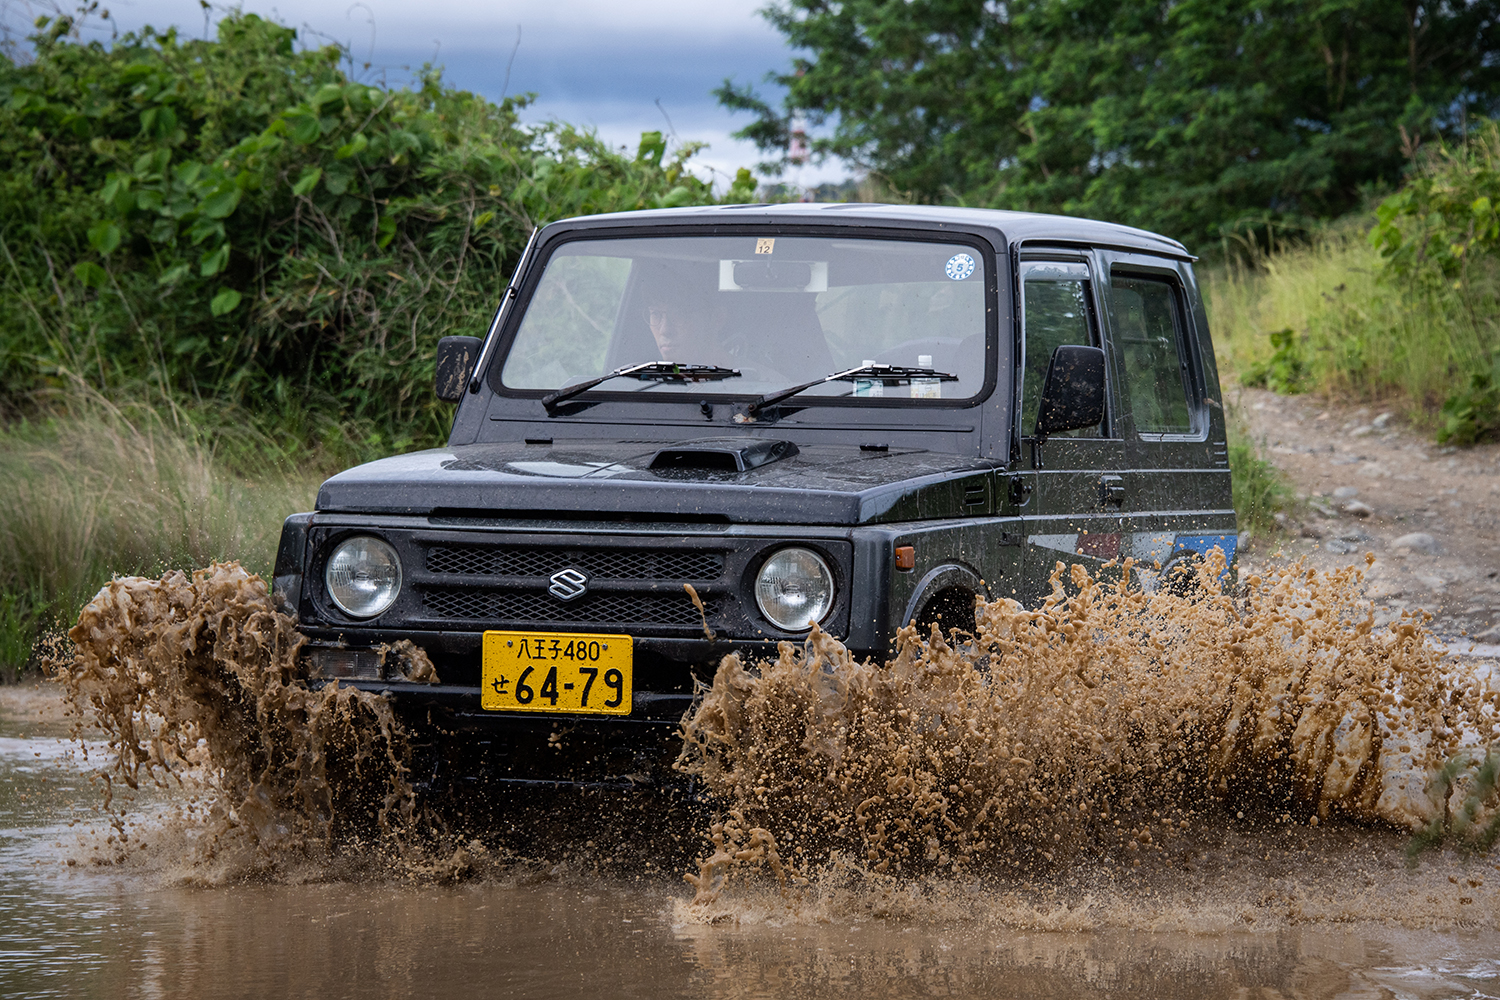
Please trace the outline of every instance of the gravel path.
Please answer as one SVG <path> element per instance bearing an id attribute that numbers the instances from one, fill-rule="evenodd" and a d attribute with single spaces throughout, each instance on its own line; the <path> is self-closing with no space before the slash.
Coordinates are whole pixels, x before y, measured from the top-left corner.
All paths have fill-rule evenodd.
<path id="1" fill-rule="evenodd" d="M 1302 503 L 1284 519 L 1285 535 L 1252 541 L 1241 553 L 1241 569 L 1304 556 L 1321 569 L 1363 562 L 1367 552 L 1377 557 L 1366 576 L 1381 624 L 1412 608 L 1434 613 L 1433 630 L 1440 635 L 1500 644 L 1500 444 L 1460 449 L 1438 447 L 1428 435 L 1400 424 L 1399 418 L 1379 408 L 1343 406 L 1313 397 L 1281 397 L 1259 389 L 1230 390 L 1231 407 L 1237 404 L 1263 454 L 1286 474 Z"/>

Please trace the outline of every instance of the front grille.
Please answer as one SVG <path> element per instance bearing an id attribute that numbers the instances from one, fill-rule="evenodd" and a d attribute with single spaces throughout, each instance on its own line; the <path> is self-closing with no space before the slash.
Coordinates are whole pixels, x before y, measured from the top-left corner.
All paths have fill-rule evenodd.
<path id="1" fill-rule="evenodd" d="M 432 546 L 427 550 L 426 567 L 429 573 L 441 575 L 492 576 L 545 578 L 563 568 L 573 567 L 598 580 L 685 582 L 716 581 L 724 571 L 724 556 L 718 552 L 638 549 L 572 549 L 557 547 L 513 547 L 445 544 Z"/>
<path id="2" fill-rule="evenodd" d="M 571 602 L 559 601 L 544 592 L 509 590 L 502 591 L 440 587 L 423 589 L 423 609 L 430 618 L 519 624 L 524 627 L 553 623 L 599 627 L 626 627 L 644 625 L 699 627 L 702 623 L 699 613 L 685 593 L 661 595 L 655 594 L 608 593 L 592 594 Z M 710 619 L 718 613 L 720 602 L 717 598 L 704 599 L 705 610 Z"/>
<path id="3" fill-rule="evenodd" d="M 470 531 L 402 528 L 382 532 L 401 555 L 404 585 L 395 605 L 369 625 L 388 631 L 411 630 L 474 633 L 497 629 L 619 633 L 664 639 L 695 639 L 704 636 L 704 618 L 715 635 L 727 638 L 774 638 L 783 635 L 758 614 L 751 587 L 758 561 L 793 538 L 771 533 L 710 538 L 668 531 Z M 321 625 L 361 628 L 336 608 L 321 584 L 322 562 L 313 561 L 302 606 Z M 844 579 L 849 579 L 850 545 L 843 539 L 809 542 L 823 548 Z M 362 526 L 321 526 L 308 538 L 321 554 L 348 532 L 367 529 Z M 560 600 L 549 591 L 568 593 L 581 586 L 584 592 L 571 601 Z M 838 629 L 848 621 L 847 596 L 840 599 Z M 703 601 L 702 615 L 684 589 L 685 583 Z M 574 568 L 588 579 L 560 572 Z"/>

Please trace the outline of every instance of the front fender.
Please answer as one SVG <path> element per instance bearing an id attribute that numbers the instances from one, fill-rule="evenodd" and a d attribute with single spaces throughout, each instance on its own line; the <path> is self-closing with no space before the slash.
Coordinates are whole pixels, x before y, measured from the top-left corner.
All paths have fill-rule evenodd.
<path id="1" fill-rule="evenodd" d="M 960 587 L 988 599 L 992 597 L 984 580 L 973 568 L 961 563 L 949 562 L 932 568 L 919 581 L 898 624 L 903 627 L 910 624 L 929 600 L 939 592 L 954 587 Z"/>

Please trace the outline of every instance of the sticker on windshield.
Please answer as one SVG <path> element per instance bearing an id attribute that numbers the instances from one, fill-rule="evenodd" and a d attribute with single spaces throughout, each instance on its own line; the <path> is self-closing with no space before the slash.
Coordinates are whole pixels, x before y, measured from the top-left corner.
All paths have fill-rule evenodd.
<path id="1" fill-rule="evenodd" d="M 950 258 L 945 265 L 945 273 L 951 280 L 960 281 L 967 279 L 974 272 L 976 263 L 973 257 L 966 253 L 959 253 Z"/>
<path id="2" fill-rule="evenodd" d="M 755 253 L 758 255 L 768 255 L 773 253 L 775 240 L 774 238 L 758 238 L 756 242 Z"/>

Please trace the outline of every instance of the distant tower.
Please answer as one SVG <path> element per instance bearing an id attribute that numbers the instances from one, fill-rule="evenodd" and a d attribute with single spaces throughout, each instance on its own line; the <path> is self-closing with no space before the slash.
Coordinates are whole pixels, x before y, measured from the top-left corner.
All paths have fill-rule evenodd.
<path id="1" fill-rule="evenodd" d="M 806 130 L 806 119 L 802 114 L 794 112 L 791 121 L 791 127 L 787 151 L 789 163 L 798 169 L 794 172 L 798 188 L 803 186 L 800 184 L 801 168 L 808 163 L 810 153 Z M 803 188 L 800 200 L 804 202 L 815 201 L 815 196 L 811 190 Z"/>
<path id="2" fill-rule="evenodd" d="M 802 114 L 794 112 L 791 121 L 791 127 L 788 148 L 788 159 L 791 164 L 800 166 L 808 162 L 809 156 L 809 149 L 806 130 L 806 119 Z"/>

